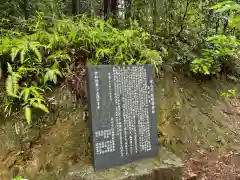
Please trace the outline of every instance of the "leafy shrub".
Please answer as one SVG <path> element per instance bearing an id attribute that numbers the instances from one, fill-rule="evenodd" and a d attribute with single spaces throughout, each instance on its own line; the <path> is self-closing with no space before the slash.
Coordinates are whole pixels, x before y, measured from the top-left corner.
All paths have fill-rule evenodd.
<path id="1" fill-rule="evenodd" d="M 6 69 L 6 77 L 5 84 L 6 88 L 5 103 L 5 111 L 9 116 L 12 111 L 12 107 L 14 103 L 18 102 L 25 112 L 25 116 L 28 123 L 30 124 L 32 108 L 40 109 L 46 112 L 49 112 L 44 95 L 48 89 L 51 89 L 52 85 L 56 84 L 70 72 L 73 70 L 73 66 L 77 61 L 84 65 L 88 62 L 92 64 L 100 64 L 104 63 L 111 64 L 153 64 L 156 70 L 161 63 L 162 59 L 158 51 L 149 49 L 147 42 L 149 38 L 149 34 L 145 33 L 142 29 L 138 27 L 124 30 L 120 30 L 99 19 L 91 19 L 84 17 L 79 17 L 74 20 L 69 18 L 56 20 L 47 18 L 39 13 L 37 20 L 28 24 L 27 28 L 22 28 L 26 31 L 18 30 L 2 30 L 2 37 L 0 40 L 0 61 Z"/>
<path id="2" fill-rule="evenodd" d="M 206 41 L 212 46 L 207 49 L 203 49 L 202 53 L 203 57 L 198 59 L 194 59 L 192 62 L 192 71 L 194 72 L 198 72 L 204 74 L 215 74 L 219 72 L 220 70 L 220 65 L 224 63 L 225 60 L 229 61 L 232 60 L 237 59 L 239 58 L 240 42 L 235 36 L 216 35 L 211 37 L 206 38 Z M 228 56 L 228 59 L 224 58 Z"/>
<path id="3" fill-rule="evenodd" d="M 225 98 L 229 98 L 234 96 L 235 94 L 236 96 L 236 89 L 231 89 L 226 92 L 221 93 L 221 96 Z"/>
<path id="4" fill-rule="evenodd" d="M 210 8 L 217 11 L 214 12 L 219 13 L 221 13 L 227 11 L 229 12 L 229 16 L 228 19 L 229 25 L 228 25 L 230 29 L 235 31 L 233 35 L 222 35 L 224 34 L 216 35 L 212 36 L 205 39 L 208 47 L 204 49 L 203 50 L 202 57 L 200 58 L 194 59 L 191 63 L 191 67 L 192 71 L 196 73 L 209 74 L 215 74 L 217 73 L 222 69 L 219 67 L 225 63 L 225 61 L 234 61 L 231 63 L 235 63 L 236 60 L 240 59 L 240 41 L 237 37 L 240 31 L 240 19 L 238 13 L 239 15 L 240 9 L 240 5 L 235 2 L 231 1 L 225 1 L 214 6 Z"/>

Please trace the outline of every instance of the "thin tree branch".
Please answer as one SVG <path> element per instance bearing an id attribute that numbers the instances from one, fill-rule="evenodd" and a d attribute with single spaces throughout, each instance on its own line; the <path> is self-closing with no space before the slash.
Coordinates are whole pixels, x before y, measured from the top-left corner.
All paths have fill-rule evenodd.
<path id="1" fill-rule="evenodd" d="M 182 18 L 182 20 L 179 32 L 178 33 L 176 36 L 177 37 L 179 37 L 182 32 L 184 28 L 184 22 L 187 15 L 188 9 L 190 4 L 191 3 L 187 0 L 187 2 L 184 14 Z"/>

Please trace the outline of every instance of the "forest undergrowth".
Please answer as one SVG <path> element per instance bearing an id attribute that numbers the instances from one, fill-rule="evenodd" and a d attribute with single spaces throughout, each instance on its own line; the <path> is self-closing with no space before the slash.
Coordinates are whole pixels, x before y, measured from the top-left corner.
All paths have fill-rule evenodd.
<path id="1" fill-rule="evenodd" d="M 26 0 L 22 3 L 17 0 L 11 0 L 0 3 L 0 27 L 0 92 L 1 109 L 7 119 L 17 112 L 24 114 L 27 124 L 32 127 L 32 118 L 37 110 L 50 114 L 52 106 L 51 101 L 46 95 L 64 83 L 78 101 L 85 104 L 87 99 L 85 89 L 86 83 L 85 74 L 87 65 L 92 64 L 153 64 L 158 81 L 163 76 L 169 76 L 168 82 L 170 89 L 176 91 L 179 97 L 168 95 L 165 104 L 170 104 L 169 112 L 165 109 L 161 110 L 159 117 L 159 127 L 160 140 L 163 145 L 174 151 L 178 149 L 187 154 L 184 175 L 185 179 L 213 179 L 223 180 L 239 178 L 239 165 L 234 161 L 238 160 L 238 151 L 229 145 L 238 145 L 239 139 L 238 103 L 240 68 L 240 6 L 238 1 L 222 1 L 160 0 L 133 1 L 123 1 L 121 7 L 114 3 L 109 7 L 108 0 L 103 2 L 103 9 L 100 1 L 87 0 L 81 1 L 81 6 L 74 0 L 70 1 L 75 8 L 71 10 L 75 16 L 69 15 L 69 1 L 50 0 L 50 1 L 39 0 L 33 3 Z M 222 80 L 218 79 L 228 80 L 226 84 L 235 84 L 226 88 L 221 86 Z M 157 93 L 166 92 L 165 88 L 159 88 Z M 80 13 L 79 7 L 87 11 L 84 15 Z M 189 151 L 184 152 L 188 145 L 192 146 Z M 170 97 L 176 98 L 170 101 Z M 162 127 L 166 127 L 165 132 Z"/>

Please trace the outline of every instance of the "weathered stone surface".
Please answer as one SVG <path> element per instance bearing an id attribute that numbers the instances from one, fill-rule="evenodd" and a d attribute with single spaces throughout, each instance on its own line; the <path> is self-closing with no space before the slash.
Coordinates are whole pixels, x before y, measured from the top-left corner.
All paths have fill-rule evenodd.
<path id="1" fill-rule="evenodd" d="M 155 158 L 144 159 L 136 162 L 115 168 L 113 168 L 98 172 L 95 172 L 92 166 L 80 164 L 71 169 L 67 176 L 60 180 L 181 180 L 181 170 L 183 165 L 181 160 L 173 154 L 164 149 L 159 153 L 159 157 Z"/>
<path id="2" fill-rule="evenodd" d="M 159 148 L 157 132 L 157 120 L 156 118 L 154 72 L 153 66 L 148 64 L 149 65 L 130 65 L 126 66 L 118 65 L 105 65 L 89 66 L 88 71 L 88 87 L 90 123 L 93 155 L 93 165 L 96 170 L 101 170 L 114 167 L 132 162 L 136 160 L 157 156 Z"/>

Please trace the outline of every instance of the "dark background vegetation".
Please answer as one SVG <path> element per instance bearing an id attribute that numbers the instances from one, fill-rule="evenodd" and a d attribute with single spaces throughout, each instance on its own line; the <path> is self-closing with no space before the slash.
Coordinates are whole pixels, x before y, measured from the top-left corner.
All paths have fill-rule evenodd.
<path id="1" fill-rule="evenodd" d="M 38 0 L 3 0 L 0 5 L 1 29 L 0 49 L 1 71 L 2 84 L 4 84 L 2 91 L 2 106 L 6 114 L 10 115 L 14 107 L 25 112 L 26 119 L 30 124 L 32 108 L 38 108 L 48 113 L 47 102 L 45 98 L 45 93 L 54 86 L 65 80 L 78 99 L 83 99 L 84 75 L 86 64 L 141 64 L 152 63 L 158 75 L 163 66 L 197 78 L 209 78 L 225 74 L 231 79 L 238 80 L 239 76 L 239 5 L 237 1 L 206 0 L 114 0 Z"/>
<path id="2" fill-rule="evenodd" d="M 177 153 L 182 152 L 187 157 L 194 157 L 186 164 L 185 173 L 192 178 L 193 174 L 189 169 L 198 171 L 197 165 L 201 170 L 200 174 L 208 174 L 210 179 L 233 179 L 239 174 L 232 161 L 227 163 L 228 167 L 221 168 L 218 161 L 215 168 L 215 159 L 208 158 L 208 151 L 212 152 L 214 148 L 239 146 L 239 104 L 238 87 L 240 72 L 239 54 L 240 50 L 240 10 L 239 1 L 205 0 L 36 0 L 1 0 L 0 5 L 0 121 L 1 126 L 0 136 L 6 144 L 0 144 L 0 156 L 5 156 L 0 163 L 0 175 L 21 166 L 33 177 L 40 173 L 42 168 L 57 174 L 67 161 L 88 162 L 91 157 L 89 151 L 87 122 L 82 122 L 82 111 L 70 105 L 74 99 L 76 103 L 86 104 L 86 65 L 91 64 L 152 64 L 156 72 L 158 119 L 158 134 L 160 144 Z M 8 168 L 5 172 L 2 168 L 2 162 Z M 62 104 L 68 104 L 69 108 L 62 108 Z M 227 157 L 228 161 L 232 155 L 232 150 Z M 27 123 L 31 126 L 26 128 L 26 133 L 24 128 Z M 55 100 L 62 102 L 54 105 Z M 63 94 L 70 91 L 72 95 Z M 206 163 L 202 162 L 206 155 Z M 12 173 L 12 177 L 20 173 Z M 203 148 L 208 150 L 204 154 Z M 37 159 L 40 163 L 34 164 Z M 206 167 L 203 163 L 211 165 Z M 52 100 L 52 95 L 57 98 Z"/>

